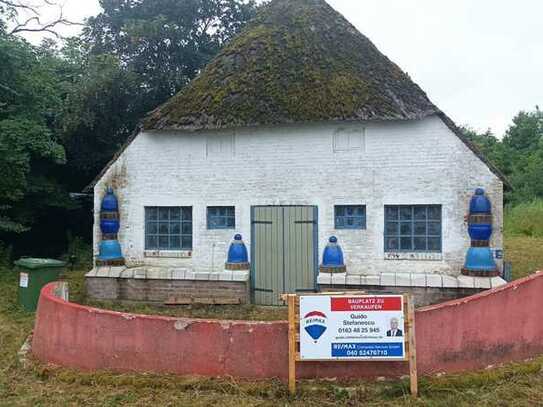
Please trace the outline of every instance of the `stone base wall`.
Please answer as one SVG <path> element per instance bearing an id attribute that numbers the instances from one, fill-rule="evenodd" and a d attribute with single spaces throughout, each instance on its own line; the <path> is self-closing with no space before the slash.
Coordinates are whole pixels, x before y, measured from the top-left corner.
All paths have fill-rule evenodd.
<path id="1" fill-rule="evenodd" d="M 137 301 L 175 305 L 196 303 L 213 304 L 247 304 L 250 300 L 247 282 L 233 281 L 213 281 L 150 279 L 135 279 L 100 277 L 86 277 L 86 284 L 87 294 L 91 299 L 104 300 L 114 300 Z"/>
<path id="2" fill-rule="evenodd" d="M 413 287 L 387 286 L 362 286 L 347 285 L 343 286 L 335 285 L 320 285 L 320 291 L 322 292 L 361 291 L 371 294 L 412 294 L 416 308 L 441 303 L 447 301 L 466 297 L 487 290 L 483 289 L 471 288 Z"/>

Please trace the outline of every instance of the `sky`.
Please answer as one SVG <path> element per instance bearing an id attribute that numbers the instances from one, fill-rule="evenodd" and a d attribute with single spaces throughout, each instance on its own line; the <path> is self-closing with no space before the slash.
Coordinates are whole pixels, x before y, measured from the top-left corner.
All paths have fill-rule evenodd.
<path id="1" fill-rule="evenodd" d="M 543 106 L 543 1 L 537 0 L 328 0 L 329 4 L 341 13 L 364 34 L 369 37 L 380 50 L 405 71 L 417 82 L 435 104 L 460 125 L 468 125 L 480 131 L 491 129 L 499 138 L 503 135 L 515 115 L 521 110 L 533 110 L 536 105 Z M 82 21 L 87 17 L 95 15 L 101 10 L 97 0 L 61 0 L 64 5 L 64 15 L 73 21 Z M 79 27 L 65 27 L 58 30 L 65 36 L 77 34 Z M 27 38 L 35 43 L 40 41 L 40 35 L 32 35 Z M 55 13 L 45 11 L 45 18 L 53 18 Z"/>

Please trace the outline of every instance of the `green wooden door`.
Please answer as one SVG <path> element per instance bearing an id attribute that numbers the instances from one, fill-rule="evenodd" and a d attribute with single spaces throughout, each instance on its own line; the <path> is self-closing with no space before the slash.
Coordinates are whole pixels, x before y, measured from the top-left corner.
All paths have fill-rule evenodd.
<path id="1" fill-rule="evenodd" d="M 258 206 L 252 208 L 252 243 L 251 247 L 253 300 L 255 304 L 270 305 L 278 305 L 283 303 L 278 299 L 282 293 L 290 293 L 314 291 L 317 262 L 317 208 L 304 206 Z"/>

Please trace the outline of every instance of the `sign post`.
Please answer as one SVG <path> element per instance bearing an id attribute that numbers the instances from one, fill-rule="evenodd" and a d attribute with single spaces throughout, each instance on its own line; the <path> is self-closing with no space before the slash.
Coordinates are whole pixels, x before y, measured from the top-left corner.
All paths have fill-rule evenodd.
<path id="1" fill-rule="evenodd" d="M 403 361 L 409 363 L 411 394 L 416 397 L 418 392 L 416 362 L 414 304 L 408 295 L 368 295 L 361 293 L 328 293 L 330 294 L 304 295 L 287 294 L 282 297 L 288 303 L 289 349 L 289 392 L 294 395 L 296 388 L 296 363 L 310 361 L 348 361 L 352 362 L 369 361 Z"/>

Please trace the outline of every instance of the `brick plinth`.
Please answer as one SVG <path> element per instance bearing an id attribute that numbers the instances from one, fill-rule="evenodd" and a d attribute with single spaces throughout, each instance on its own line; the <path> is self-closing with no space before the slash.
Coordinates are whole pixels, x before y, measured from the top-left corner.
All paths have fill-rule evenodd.
<path id="1" fill-rule="evenodd" d="M 101 300 L 120 300 L 175 304 L 201 303 L 212 304 L 244 304 L 249 302 L 248 283 L 239 281 L 206 281 L 190 280 L 148 279 L 114 278 L 106 277 L 86 277 L 87 295 L 91 298 Z"/>

